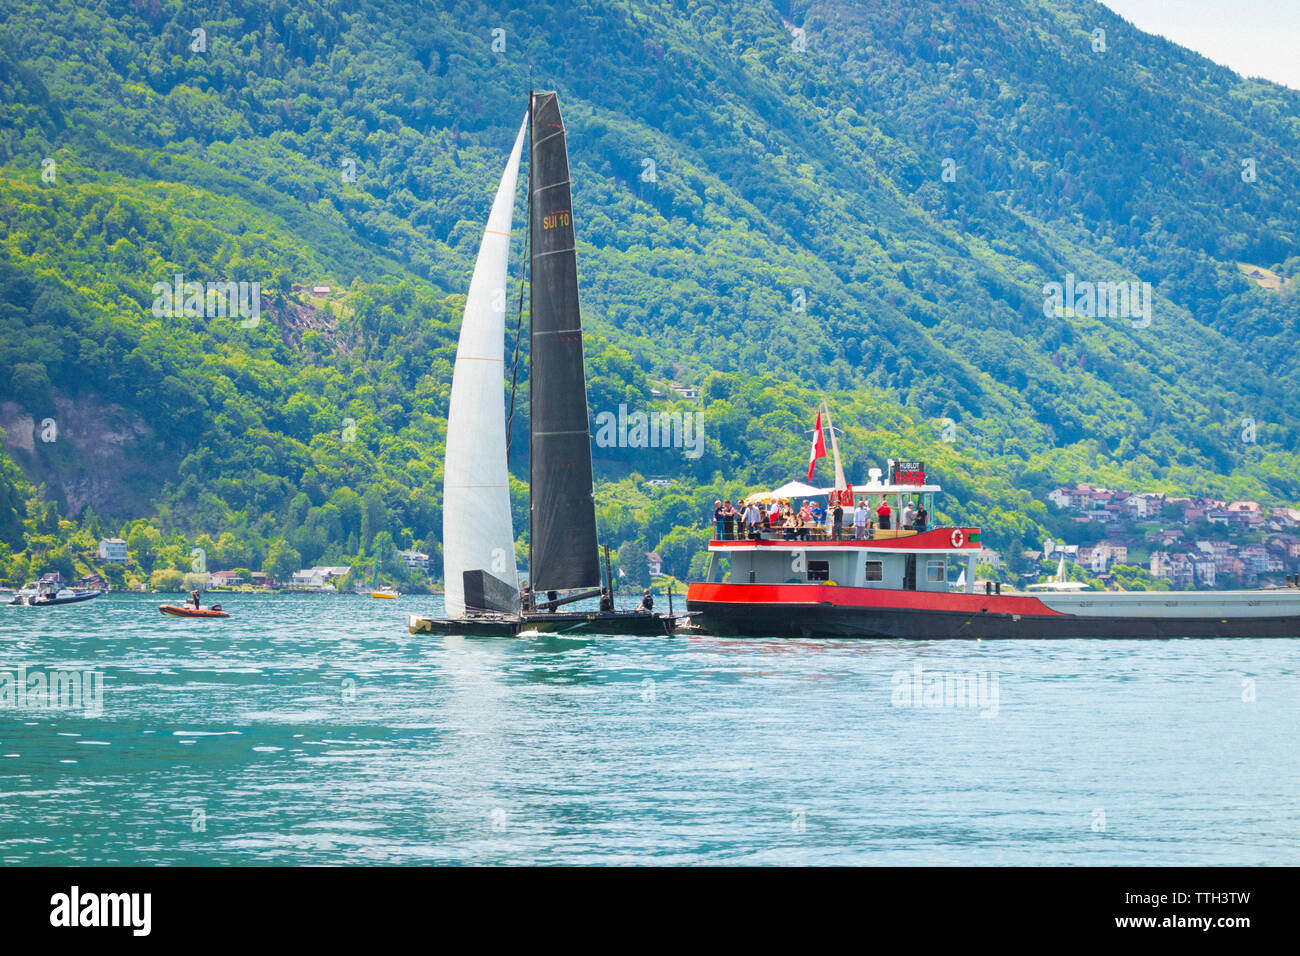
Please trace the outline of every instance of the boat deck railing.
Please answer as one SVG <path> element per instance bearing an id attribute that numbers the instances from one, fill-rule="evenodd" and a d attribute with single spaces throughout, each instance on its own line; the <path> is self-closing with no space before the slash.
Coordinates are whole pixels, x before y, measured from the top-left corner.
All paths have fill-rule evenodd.
<path id="1" fill-rule="evenodd" d="M 746 531 L 736 531 L 713 536 L 713 541 L 852 541 L 887 540 L 911 537 L 936 528 L 871 529 L 867 531 L 864 537 L 858 539 L 852 526 L 844 526 L 838 535 L 823 527 L 813 527 L 798 529 L 763 530 L 754 532 Z"/>

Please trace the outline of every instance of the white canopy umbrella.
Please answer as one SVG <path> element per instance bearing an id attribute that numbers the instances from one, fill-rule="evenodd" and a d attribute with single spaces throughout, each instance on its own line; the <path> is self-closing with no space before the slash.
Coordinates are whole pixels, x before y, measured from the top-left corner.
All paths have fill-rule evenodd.
<path id="1" fill-rule="evenodd" d="M 770 491 L 754 493 L 742 500 L 746 503 L 752 501 L 766 501 L 774 499 L 787 499 L 814 497 L 825 494 L 821 489 L 799 481 L 792 481 Z"/>
<path id="2" fill-rule="evenodd" d="M 823 494 L 820 489 L 800 481 L 791 481 L 768 493 L 773 497 L 784 498 L 790 498 L 816 496 Z"/>

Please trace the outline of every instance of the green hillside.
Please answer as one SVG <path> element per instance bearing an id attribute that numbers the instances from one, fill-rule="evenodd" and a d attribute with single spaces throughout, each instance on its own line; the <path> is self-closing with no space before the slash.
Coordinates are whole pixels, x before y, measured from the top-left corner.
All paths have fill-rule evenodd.
<path id="1" fill-rule="evenodd" d="M 526 102 L 528 83 L 559 90 L 570 135 L 592 412 L 668 408 L 669 381 L 697 387 L 706 438 L 699 458 L 675 449 L 597 448 L 598 500 L 608 543 L 660 549 L 669 572 L 685 577 L 712 499 L 799 475 L 817 399 L 829 398 L 853 475 L 891 455 L 925 458 L 945 486 L 947 516 L 983 524 L 989 545 L 1012 549 L 1056 528 L 1040 497 L 1052 483 L 1082 481 L 1291 503 L 1300 499 L 1296 282 L 1266 290 L 1236 266 L 1255 262 L 1284 280 L 1300 274 L 1300 93 L 1241 77 L 1133 27 L 1090 0 L 673 3 L 637 1 L 581 4 L 215 3 L 202 13 L 175 2 L 84 3 L 0 3 L 0 429 L 0 577 L 24 578 L 50 563 L 82 570 L 75 553 L 101 532 L 135 536 L 141 569 L 188 568 L 194 546 L 217 568 L 356 562 L 391 542 L 439 553 L 442 436 L 459 315 L 487 209 Z M 259 320 L 156 314 L 154 284 L 184 281 L 260 283 Z M 1046 308 L 1044 286 L 1068 281 L 1151 284 L 1149 317 Z M 516 528 L 524 529 L 525 485 L 516 485 Z M 527 478 L 526 447 L 511 462 Z M 648 476 L 683 480 L 649 489 Z"/>

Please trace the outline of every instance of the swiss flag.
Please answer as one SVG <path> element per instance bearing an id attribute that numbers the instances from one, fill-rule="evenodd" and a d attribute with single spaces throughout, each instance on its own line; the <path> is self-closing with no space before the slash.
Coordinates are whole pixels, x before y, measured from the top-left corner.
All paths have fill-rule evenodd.
<path id="1" fill-rule="evenodd" d="M 819 409 L 817 415 L 810 454 L 810 458 L 807 481 L 812 481 L 816 460 L 826 456 L 826 447 L 822 427 L 822 421 L 821 410 Z"/>

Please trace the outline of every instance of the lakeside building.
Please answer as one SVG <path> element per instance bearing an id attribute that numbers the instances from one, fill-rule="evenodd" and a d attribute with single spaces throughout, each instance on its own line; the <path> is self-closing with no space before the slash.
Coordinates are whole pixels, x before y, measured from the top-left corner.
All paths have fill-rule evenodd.
<path id="1" fill-rule="evenodd" d="M 423 552 L 416 550 L 406 550 L 398 552 L 408 570 L 416 570 L 427 572 L 429 567 L 429 555 Z"/>
<path id="2" fill-rule="evenodd" d="M 113 563 L 125 564 L 128 560 L 128 552 L 125 540 L 118 538 L 106 538 L 100 540 L 98 546 L 98 559 Z"/>
<path id="3" fill-rule="evenodd" d="M 311 568 L 301 569 L 293 574 L 290 583 L 290 587 L 311 590 L 335 590 L 333 581 L 349 573 L 351 569 L 349 566 L 316 566 Z"/>

